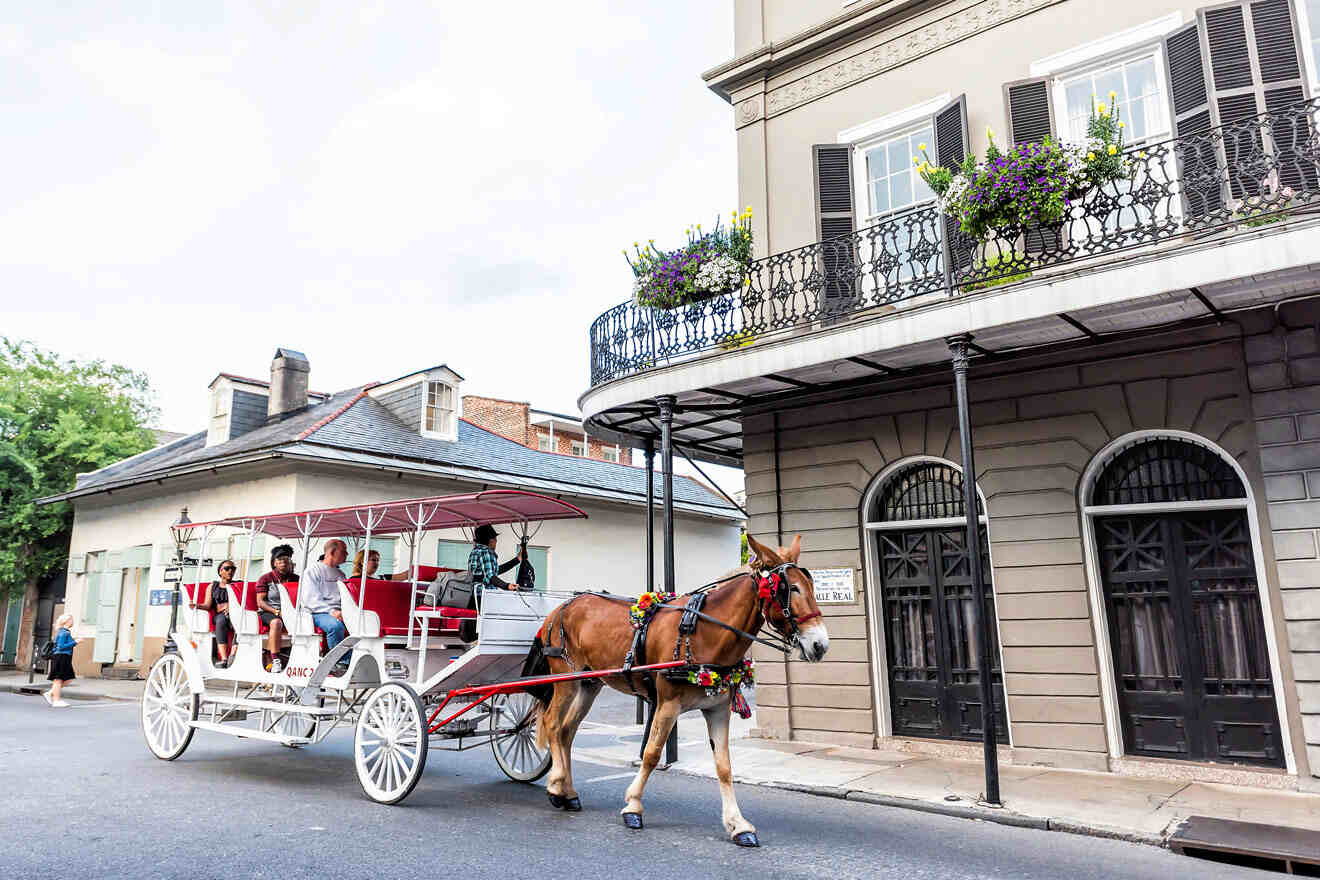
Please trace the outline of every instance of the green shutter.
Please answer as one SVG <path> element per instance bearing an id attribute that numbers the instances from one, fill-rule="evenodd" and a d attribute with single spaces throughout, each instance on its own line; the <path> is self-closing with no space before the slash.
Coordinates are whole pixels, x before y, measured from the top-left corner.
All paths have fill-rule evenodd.
<path id="1" fill-rule="evenodd" d="M 444 568 L 466 569 L 469 555 L 473 545 L 465 541 L 442 540 L 438 543 L 437 566 Z"/>
<path id="2" fill-rule="evenodd" d="M 379 553 L 380 557 L 379 565 L 377 572 L 383 574 L 391 574 L 395 572 L 394 566 L 396 539 L 392 538 L 373 538 L 371 542 L 371 549 Z"/>
<path id="3" fill-rule="evenodd" d="M 134 547 L 127 548 L 121 552 L 121 567 L 126 568 L 150 568 L 152 564 L 152 545 L 142 545 Z"/>
<path id="4" fill-rule="evenodd" d="M 548 558 L 549 548 L 545 547 L 529 546 L 527 550 L 528 558 L 536 571 L 536 585 L 538 590 L 543 590 L 547 588 L 549 581 Z"/>

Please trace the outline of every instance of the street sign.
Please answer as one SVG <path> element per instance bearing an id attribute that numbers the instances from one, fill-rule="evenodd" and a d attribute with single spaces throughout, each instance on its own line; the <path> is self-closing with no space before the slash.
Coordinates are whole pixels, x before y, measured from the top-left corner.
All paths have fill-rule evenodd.
<path id="1" fill-rule="evenodd" d="M 149 596 L 149 604 L 153 606 L 169 606 L 174 592 L 172 589 L 151 589 Z"/>
<path id="2" fill-rule="evenodd" d="M 854 570 L 850 568 L 839 568 L 837 569 L 817 569 L 811 570 L 817 604 L 840 604 L 855 602 Z"/>
<path id="3" fill-rule="evenodd" d="M 182 568 L 177 566 L 170 566 L 164 569 L 163 582 L 168 583 L 179 583 L 182 579 Z"/>

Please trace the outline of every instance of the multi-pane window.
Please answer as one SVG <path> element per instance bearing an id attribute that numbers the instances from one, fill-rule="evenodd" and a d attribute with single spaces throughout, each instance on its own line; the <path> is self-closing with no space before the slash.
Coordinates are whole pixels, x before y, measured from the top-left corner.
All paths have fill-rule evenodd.
<path id="1" fill-rule="evenodd" d="M 862 148 L 862 158 L 865 170 L 866 192 L 866 215 L 868 220 L 933 198 L 933 193 L 917 172 L 914 159 L 920 156 L 920 145 L 926 144 L 928 155 L 932 155 L 932 128 L 928 125 L 905 133 L 891 136 Z"/>
<path id="2" fill-rule="evenodd" d="M 424 427 L 426 431 L 451 436 L 454 432 L 454 391 L 451 385 L 437 381 L 428 381 L 426 387 L 426 402 Z"/>
<path id="3" fill-rule="evenodd" d="M 538 436 L 538 450 L 545 452 L 549 452 L 554 450 L 554 446 L 553 439 L 547 434 L 542 434 Z"/>
<path id="4" fill-rule="evenodd" d="M 1064 141 L 1080 144 L 1086 140 L 1089 119 L 1098 104 L 1110 105 L 1110 92 L 1114 93 L 1120 121 L 1124 124 L 1124 142 L 1133 145 L 1166 137 L 1170 134 L 1169 104 L 1161 62 L 1155 50 L 1125 60 L 1108 62 L 1089 70 L 1062 78 L 1060 82 L 1065 120 L 1062 133 Z"/>
<path id="5" fill-rule="evenodd" d="M 618 447 L 603 447 L 601 451 L 603 460 L 616 463 L 619 461 L 619 451 Z"/>
<path id="6" fill-rule="evenodd" d="M 587 453 L 587 447 L 585 441 L 578 441 L 576 440 L 571 442 L 571 451 L 573 456 L 585 457 Z"/>

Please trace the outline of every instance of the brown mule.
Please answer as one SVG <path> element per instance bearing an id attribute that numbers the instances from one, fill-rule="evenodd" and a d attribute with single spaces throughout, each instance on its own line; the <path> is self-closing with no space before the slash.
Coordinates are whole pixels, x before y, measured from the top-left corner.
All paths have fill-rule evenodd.
<path id="1" fill-rule="evenodd" d="M 748 543 L 755 556 L 749 571 L 736 574 L 708 592 L 703 613 L 746 634 L 756 634 L 766 622 L 804 659 L 814 663 L 824 657 L 830 643 L 809 573 L 796 565 L 800 552 L 800 535 L 789 548 L 770 549 L 748 536 Z M 730 693 L 707 694 L 707 688 L 655 675 L 656 710 L 639 771 L 626 793 L 622 817 L 629 828 L 642 829 L 642 793 L 679 713 L 699 708 L 705 716 L 723 802 L 722 821 L 733 841 L 743 846 L 759 846 L 754 826 L 740 814 L 732 785 L 729 749 Z M 597 594 L 583 594 L 557 607 L 546 618 L 524 674 L 622 668 L 634 639 L 628 601 Z M 538 742 L 543 749 L 548 744 L 553 758 L 546 788 L 553 806 L 571 811 L 582 808 L 571 777 L 571 747 L 577 731 L 599 692 L 602 682 L 624 693 L 644 693 L 641 673 L 633 675 L 636 692 L 623 675 L 558 683 L 540 695 L 543 707 L 538 723 Z M 752 642 L 747 637 L 703 618 L 690 636 L 690 656 L 695 663 L 728 668 L 740 665 Z M 688 596 L 680 596 L 653 613 L 646 638 L 645 655 L 632 659 L 636 666 L 673 660 L 680 641 L 679 624 Z M 687 645 L 678 659 L 686 659 Z"/>

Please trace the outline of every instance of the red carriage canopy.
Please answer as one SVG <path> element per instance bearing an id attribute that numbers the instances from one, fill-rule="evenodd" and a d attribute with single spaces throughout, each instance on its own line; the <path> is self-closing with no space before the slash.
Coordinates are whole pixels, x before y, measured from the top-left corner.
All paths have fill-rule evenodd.
<path id="1" fill-rule="evenodd" d="M 366 504 L 355 506 L 256 516 L 242 516 L 192 524 L 192 527 L 229 527 L 255 531 L 283 539 L 356 536 L 365 534 L 369 528 L 372 535 L 413 533 L 420 526 L 423 531 L 563 519 L 586 518 L 586 513 L 568 502 L 548 496 L 519 490 L 494 489 L 481 492 Z"/>

